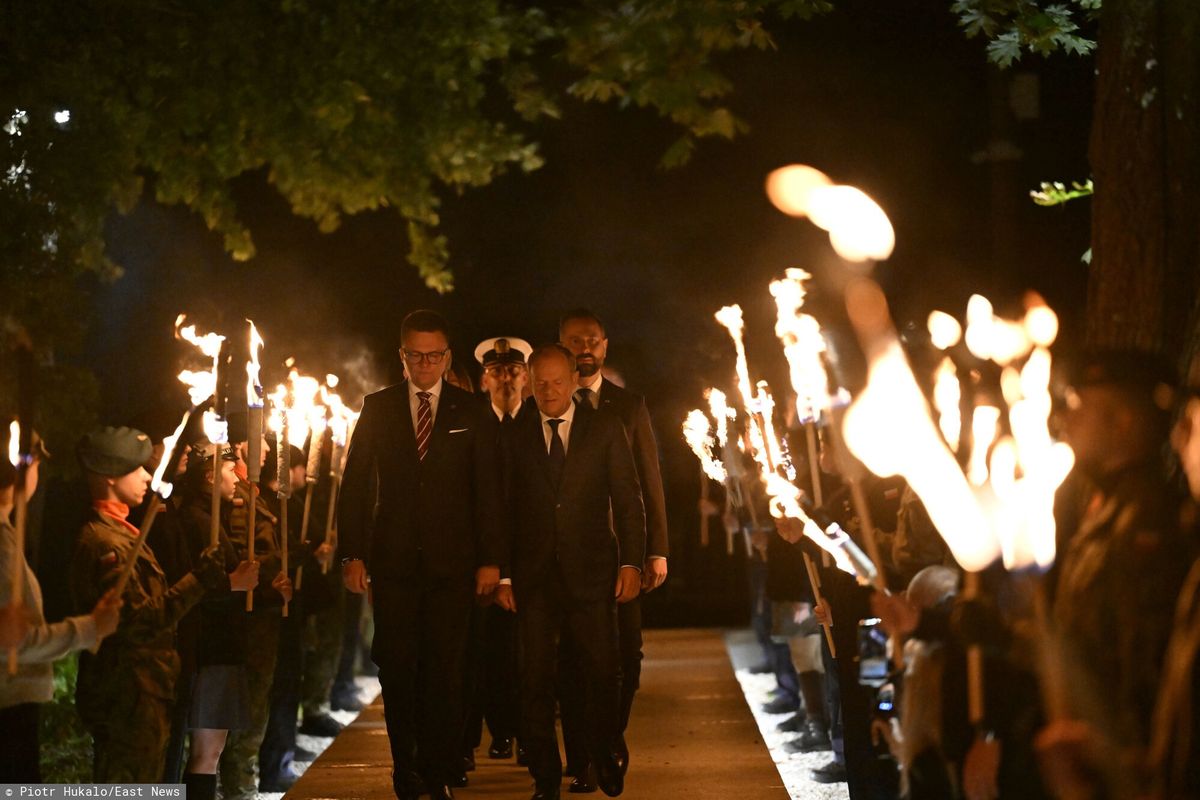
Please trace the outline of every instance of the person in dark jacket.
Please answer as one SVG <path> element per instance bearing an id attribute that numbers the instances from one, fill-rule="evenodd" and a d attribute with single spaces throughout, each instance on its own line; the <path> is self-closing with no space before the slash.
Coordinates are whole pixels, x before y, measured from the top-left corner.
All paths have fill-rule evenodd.
<path id="1" fill-rule="evenodd" d="M 258 582 L 259 562 L 240 560 L 219 516 L 217 521 L 218 543 L 225 563 L 234 567 L 222 584 L 208 591 L 191 615 L 196 618 L 194 650 L 195 668 L 188 701 L 187 726 L 190 732 L 189 758 L 182 779 L 192 800 L 212 800 L 216 793 L 216 772 L 229 730 L 244 730 L 249 724 L 246 666 L 245 592 L 253 590 Z M 211 542 L 213 475 L 211 447 L 199 447 L 190 452 L 178 517 L 187 551 L 197 553 Z M 218 490 L 223 504 L 231 503 L 237 487 L 236 454 L 226 445 L 220 449 Z"/>

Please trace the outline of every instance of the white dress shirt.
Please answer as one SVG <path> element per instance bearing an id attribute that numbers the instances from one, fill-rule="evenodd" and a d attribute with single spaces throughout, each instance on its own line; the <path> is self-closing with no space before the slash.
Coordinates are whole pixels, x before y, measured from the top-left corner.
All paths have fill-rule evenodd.
<path id="1" fill-rule="evenodd" d="M 590 400 L 593 408 L 598 408 L 601 389 L 603 382 L 603 371 L 598 371 L 592 378 L 590 383 L 580 386 L 576 390 L 576 395 L 578 398 L 578 392 L 585 388 L 591 390 L 592 394 Z"/>

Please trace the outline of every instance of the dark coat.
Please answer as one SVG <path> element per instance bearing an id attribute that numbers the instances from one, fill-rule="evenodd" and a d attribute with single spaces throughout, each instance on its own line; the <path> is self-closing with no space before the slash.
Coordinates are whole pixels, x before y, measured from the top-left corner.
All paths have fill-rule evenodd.
<path id="1" fill-rule="evenodd" d="M 516 593 L 535 588 L 551 578 L 556 563 L 574 599 L 591 601 L 611 599 L 619 565 L 641 568 L 645 557 L 645 513 L 632 453 L 623 428 L 615 415 L 593 411 L 584 404 L 576 407 L 560 486 L 553 486 L 540 414 L 533 407 L 516 421 L 510 445 L 509 497 L 511 530 L 511 573 Z"/>
<path id="2" fill-rule="evenodd" d="M 244 664 L 246 657 L 245 592 L 232 592 L 227 578 L 222 584 L 207 591 L 196 609 L 187 616 L 196 620 L 195 658 L 197 666 Z M 179 512 L 181 524 L 192 559 L 198 559 L 198 554 L 209 546 L 211 531 L 211 494 L 199 493 L 186 499 Z M 219 530 L 219 545 L 223 555 L 226 573 L 233 572 L 241 560 L 224 527 L 221 523 Z"/>
<path id="3" fill-rule="evenodd" d="M 602 383 L 598 409 L 612 412 L 620 418 L 631 447 L 640 484 L 646 516 L 647 541 L 646 548 L 646 557 L 657 556 L 666 557 L 670 554 L 665 499 L 659 462 L 659 452 L 649 413 L 643 397 L 606 379 Z"/>
<path id="4" fill-rule="evenodd" d="M 479 566 L 501 564 L 502 502 L 499 449 L 495 436 L 484 432 L 486 410 L 473 395 L 443 382 L 426 459 L 418 460 L 406 381 L 367 396 L 349 448 L 338 503 L 340 557 L 364 559 L 372 577 L 405 578 L 419 571 L 434 577 L 455 578 L 470 574 Z M 372 490 L 372 477 L 377 477 L 378 492 Z"/>

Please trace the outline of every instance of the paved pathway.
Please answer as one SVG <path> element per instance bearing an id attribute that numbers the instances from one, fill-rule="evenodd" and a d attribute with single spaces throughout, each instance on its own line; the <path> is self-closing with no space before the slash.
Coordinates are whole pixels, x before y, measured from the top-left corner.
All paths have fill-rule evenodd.
<path id="1" fill-rule="evenodd" d="M 736 797 L 757 800 L 788 800 L 789 793 L 764 742 L 733 670 L 722 632 L 713 630 L 647 630 L 641 686 L 627 738 L 633 757 L 623 796 L 627 800 L 719 800 Z M 331 743 L 286 796 L 290 800 L 387 800 L 391 797 L 390 760 L 380 701 L 376 700 Z M 483 798 L 526 799 L 532 792 L 529 774 L 512 761 L 490 761 L 481 747 L 477 770 L 470 774 L 470 786 L 455 791 L 460 800 Z M 591 799 L 603 800 L 598 792 Z"/>

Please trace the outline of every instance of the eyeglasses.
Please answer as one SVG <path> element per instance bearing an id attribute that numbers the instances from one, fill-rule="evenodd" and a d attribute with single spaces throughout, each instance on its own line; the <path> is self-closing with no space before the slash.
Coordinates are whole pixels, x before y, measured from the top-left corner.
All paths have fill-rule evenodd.
<path id="1" fill-rule="evenodd" d="M 449 348 L 439 351 L 422 352 L 406 350 L 402 348 L 401 351 L 404 359 L 411 364 L 415 364 L 424 362 L 433 365 L 437 365 L 441 363 L 449 351 Z"/>

